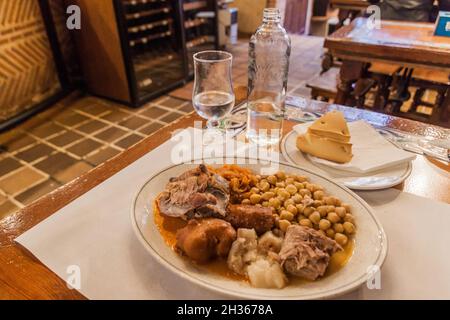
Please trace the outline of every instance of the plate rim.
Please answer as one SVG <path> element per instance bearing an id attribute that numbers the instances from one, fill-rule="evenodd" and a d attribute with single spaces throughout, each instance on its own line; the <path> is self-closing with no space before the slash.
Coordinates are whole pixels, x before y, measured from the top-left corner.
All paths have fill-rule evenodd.
<path id="1" fill-rule="evenodd" d="M 252 300 L 296 300 L 331 299 L 345 294 L 358 288 L 368 280 L 368 273 L 353 281 L 345 284 L 339 288 L 331 290 L 329 294 L 323 295 L 318 294 L 302 296 L 279 296 L 257 295 L 247 294 L 218 287 L 192 276 L 173 265 L 158 253 L 144 237 L 137 224 L 137 220 L 135 216 L 135 208 L 137 200 L 141 192 L 150 181 L 163 172 L 180 165 L 191 164 L 196 161 L 212 159 L 221 159 L 219 157 L 204 158 L 192 159 L 186 162 L 170 165 L 151 175 L 142 185 L 136 193 L 131 203 L 130 212 L 131 224 L 135 235 L 148 253 L 162 266 L 189 282 L 194 283 L 199 286 L 213 292 L 219 293 L 228 297 Z M 357 200 L 367 211 L 377 226 L 380 239 L 380 250 L 375 262 L 372 266 L 377 266 L 380 270 L 385 262 L 389 248 L 388 239 L 383 227 L 373 210 L 367 203 L 367 202 L 349 188 L 335 181 L 320 174 L 315 173 L 308 169 L 283 161 L 275 161 L 275 162 L 292 168 L 301 170 L 324 179 L 342 189 Z M 244 157 L 234 157 L 239 159 L 263 161 L 268 161 L 260 158 Z"/>
<path id="2" fill-rule="evenodd" d="M 382 190 L 387 189 L 393 187 L 402 183 L 411 175 L 412 169 L 412 163 L 413 162 L 409 161 L 405 171 L 398 179 L 393 182 L 380 186 L 368 186 L 370 185 L 362 186 L 353 186 L 342 181 L 341 184 L 348 188 L 352 190 L 365 191 L 369 191 Z M 281 153 L 291 165 L 299 166 L 291 157 L 287 151 L 286 146 L 286 141 L 291 135 L 295 134 L 295 130 L 291 130 L 288 134 L 285 135 L 281 141 L 280 145 L 281 149 Z M 312 165 L 316 167 L 325 171 L 326 165 L 320 166 L 309 160 L 308 160 Z"/>

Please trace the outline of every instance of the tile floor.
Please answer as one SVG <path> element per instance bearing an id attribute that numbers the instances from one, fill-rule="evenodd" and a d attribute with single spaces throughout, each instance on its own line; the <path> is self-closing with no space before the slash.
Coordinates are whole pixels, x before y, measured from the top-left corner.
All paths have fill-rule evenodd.
<path id="1" fill-rule="evenodd" d="M 107 100 L 75 93 L 14 129 L 0 135 L 0 219 L 4 218 L 22 207 L 79 176 L 118 154 L 169 123 L 192 111 L 192 106 L 190 102 L 193 83 L 190 83 L 163 96 L 138 109 L 133 109 Z M 323 38 L 292 36 L 292 53 L 288 89 L 290 93 L 309 96 L 309 91 L 305 86 L 305 82 L 320 72 Z M 247 62 L 248 40 L 241 40 L 238 45 L 230 49 L 234 56 L 233 73 L 234 85 L 247 85 Z"/>

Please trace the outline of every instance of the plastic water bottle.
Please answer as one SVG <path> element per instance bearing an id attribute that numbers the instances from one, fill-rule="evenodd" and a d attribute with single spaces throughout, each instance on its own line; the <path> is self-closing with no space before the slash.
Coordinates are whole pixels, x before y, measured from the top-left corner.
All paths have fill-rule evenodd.
<path id="1" fill-rule="evenodd" d="M 281 136 L 282 122 L 284 116 L 290 53 L 291 51 L 291 44 L 290 39 L 286 31 L 281 25 L 281 18 L 279 10 L 275 8 L 265 8 L 263 16 L 263 22 L 254 35 L 250 38 L 249 53 L 249 58 L 248 105 L 247 136 L 249 140 L 261 145 L 266 145 L 278 143 Z"/>

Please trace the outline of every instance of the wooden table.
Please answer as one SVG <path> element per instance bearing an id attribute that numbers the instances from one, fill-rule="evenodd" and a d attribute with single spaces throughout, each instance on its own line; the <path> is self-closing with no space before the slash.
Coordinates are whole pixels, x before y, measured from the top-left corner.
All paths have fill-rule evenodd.
<path id="1" fill-rule="evenodd" d="M 169 139 L 174 130 L 191 126 L 200 117 L 192 113 L 161 129 L 139 143 L 110 160 L 64 186 L 41 198 L 12 216 L 0 221 L 0 299 L 86 299 L 83 295 L 75 290 L 70 290 L 62 280 L 39 261 L 28 251 L 20 245 L 14 242 L 15 238 L 79 197 Z M 420 156 L 414 161 L 412 175 L 398 188 L 415 194 L 450 203 L 450 181 L 449 176 L 450 166 L 425 157 Z M 384 124 L 389 127 L 437 138 L 450 138 L 450 130 L 426 125 L 413 121 L 375 113 L 368 111 L 318 102 L 310 102 L 305 109 L 310 111 L 323 112 L 336 108 L 343 111 L 350 118 L 370 119 Z M 246 88 L 238 88 L 237 97 L 240 101 L 245 96 Z M 299 98 L 293 97 L 288 100 L 293 105 L 304 103 Z M 288 132 L 295 123 L 286 121 L 284 128 L 284 133 Z"/>
<path id="2" fill-rule="evenodd" d="M 415 23 L 392 21 L 381 21 L 381 29 L 371 29 L 366 18 L 357 18 L 349 25 L 341 28 L 325 39 L 324 47 L 328 48 L 333 56 L 343 60 L 340 75 L 341 81 L 338 88 L 336 103 L 344 105 L 351 92 L 353 82 L 360 78 L 368 64 L 374 62 L 380 62 L 400 65 L 406 67 L 413 68 L 418 67 L 428 69 L 433 69 L 450 73 L 450 38 L 433 36 L 434 24 L 430 23 Z M 441 116 L 447 119 L 450 113 L 450 92 L 448 88 L 443 106 Z"/>

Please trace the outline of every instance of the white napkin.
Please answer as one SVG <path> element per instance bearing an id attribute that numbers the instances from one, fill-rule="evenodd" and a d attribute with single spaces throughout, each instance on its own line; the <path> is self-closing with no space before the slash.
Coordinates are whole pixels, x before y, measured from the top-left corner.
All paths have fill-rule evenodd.
<path id="1" fill-rule="evenodd" d="M 358 173 L 366 173 L 396 166 L 397 165 L 409 162 L 415 159 L 416 155 L 398 148 L 384 138 L 369 124 L 362 120 L 348 123 L 351 139 L 353 153 L 353 157 L 350 162 L 343 164 L 337 163 L 309 155 L 308 156 L 311 161 L 340 170 Z M 312 123 L 305 123 L 294 126 L 294 130 L 299 134 L 304 134 Z"/>

